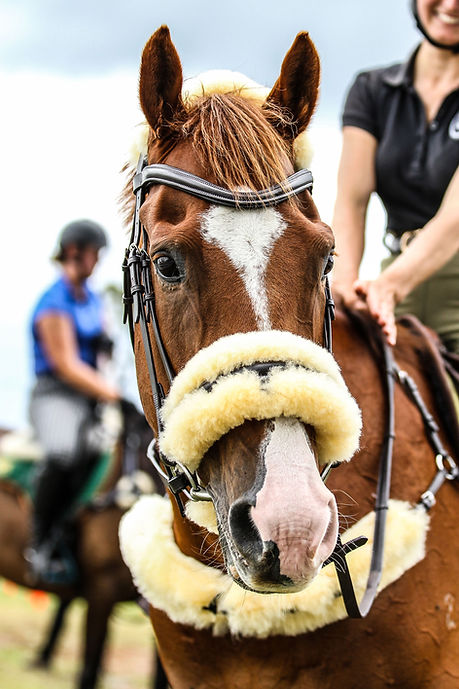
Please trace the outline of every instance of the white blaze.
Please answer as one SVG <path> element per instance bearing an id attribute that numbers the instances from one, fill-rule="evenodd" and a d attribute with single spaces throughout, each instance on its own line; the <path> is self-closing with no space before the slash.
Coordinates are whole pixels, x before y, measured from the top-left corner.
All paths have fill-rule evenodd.
<path id="1" fill-rule="evenodd" d="M 237 270 L 244 283 L 253 307 L 258 327 L 261 331 L 271 329 L 268 301 L 265 282 L 266 270 L 272 249 L 276 241 L 282 234 L 287 225 L 281 215 L 273 208 L 267 208 L 256 210 L 241 210 L 216 206 L 212 206 L 203 216 L 201 235 L 208 242 L 217 246 L 223 250 Z"/>

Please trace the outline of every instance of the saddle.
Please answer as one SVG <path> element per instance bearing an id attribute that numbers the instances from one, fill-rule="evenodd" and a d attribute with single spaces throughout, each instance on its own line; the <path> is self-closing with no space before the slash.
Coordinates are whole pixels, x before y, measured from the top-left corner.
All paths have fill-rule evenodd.
<path id="1" fill-rule="evenodd" d="M 42 457 L 41 448 L 31 442 L 28 432 L 14 432 L 5 434 L 0 441 L 0 482 L 6 487 L 10 486 L 13 491 L 28 496 L 33 502 L 34 494 L 34 478 Z M 86 504 L 90 503 L 101 487 L 110 469 L 111 453 L 107 451 L 101 455 L 93 465 L 86 481 L 76 497 L 73 507 L 73 511 Z"/>

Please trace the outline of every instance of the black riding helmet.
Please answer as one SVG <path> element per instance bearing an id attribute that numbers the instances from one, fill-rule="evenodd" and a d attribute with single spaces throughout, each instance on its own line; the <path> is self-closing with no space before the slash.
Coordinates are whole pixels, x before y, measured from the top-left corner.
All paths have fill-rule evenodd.
<path id="1" fill-rule="evenodd" d="M 449 50 L 455 54 L 459 53 L 459 42 L 452 45 L 448 45 L 440 43 L 434 40 L 427 32 L 421 22 L 419 16 L 417 8 L 417 0 L 411 0 L 411 7 L 416 23 L 417 27 L 429 42 L 436 47 L 442 49 Z"/>
<path id="2" fill-rule="evenodd" d="M 70 222 L 62 229 L 55 258 L 58 261 L 63 261 L 65 254 L 65 249 L 71 245 L 75 245 L 81 249 L 88 246 L 100 249 L 107 246 L 107 237 L 103 228 L 96 222 L 86 219 Z"/>

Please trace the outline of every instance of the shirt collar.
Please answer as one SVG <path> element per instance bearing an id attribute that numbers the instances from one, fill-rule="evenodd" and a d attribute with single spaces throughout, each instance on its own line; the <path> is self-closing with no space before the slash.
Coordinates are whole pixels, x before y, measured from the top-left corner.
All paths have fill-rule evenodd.
<path id="1" fill-rule="evenodd" d="M 70 296 L 73 301 L 77 303 L 81 303 L 89 301 L 89 292 L 88 285 L 86 280 L 82 283 L 81 288 L 81 294 L 79 297 L 75 292 L 75 288 L 70 282 L 65 274 L 61 275 L 61 280 L 64 285 L 67 292 Z"/>
<path id="2" fill-rule="evenodd" d="M 405 86 L 409 87 L 413 85 L 414 63 L 416 56 L 420 46 L 417 46 L 406 62 L 390 67 L 383 77 L 383 82 L 390 86 L 395 87 Z"/>

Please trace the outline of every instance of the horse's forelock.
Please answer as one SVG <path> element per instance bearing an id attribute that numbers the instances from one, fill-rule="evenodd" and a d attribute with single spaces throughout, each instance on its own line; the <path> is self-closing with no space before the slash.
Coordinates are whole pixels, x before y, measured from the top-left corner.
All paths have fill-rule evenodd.
<path id="1" fill-rule="evenodd" d="M 178 143 L 189 141 L 203 169 L 212 171 L 216 183 L 234 191 L 240 189 L 261 190 L 279 182 L 282 186 L 286 177 L 286 165 L 293 157 L 291 145 L 282 139 L 276 128 L 294 127 L 289 114 L 273 103 L 266 102 L 261 106 L 259 99 L 247 95 L 242 87 L 229 93 L 208 93 L 190 98 L 180 117 L 170 122 L 163 129 L 164 136 L 159 139 L 150 131 L 148 138 L 148 153 L 155 147 L 155 162 L 165 162 L 168 154 Z M 122 215 L 126 224 L 130 223 L 134 208 L 134 198 L 132 194 L 132 184 L 135 168 L 133 161 L 124 167 L 123 171 L 126 175 L 126 183 L 120 198 Z"/>
<path id="2" fill-rule="evenodd" d="M 276 124 L 289 124 L 289 116 L 277 106 L 267 104 L 262 107 L 236 91 L 231 93 L 213 93 L 194 100 L 192 106 L 186 111 L 183 122 L 174 125 L 178 134 L 182 139 L 190 142 L 203 168 L 212 170 L 217 184 L 233 190 L 244 188 L 256 191 L 270 186 L 276 183 L 282 183 L 286 176 L 286 162 L 292 158 L 292 151 L 275 129 Z"/>

